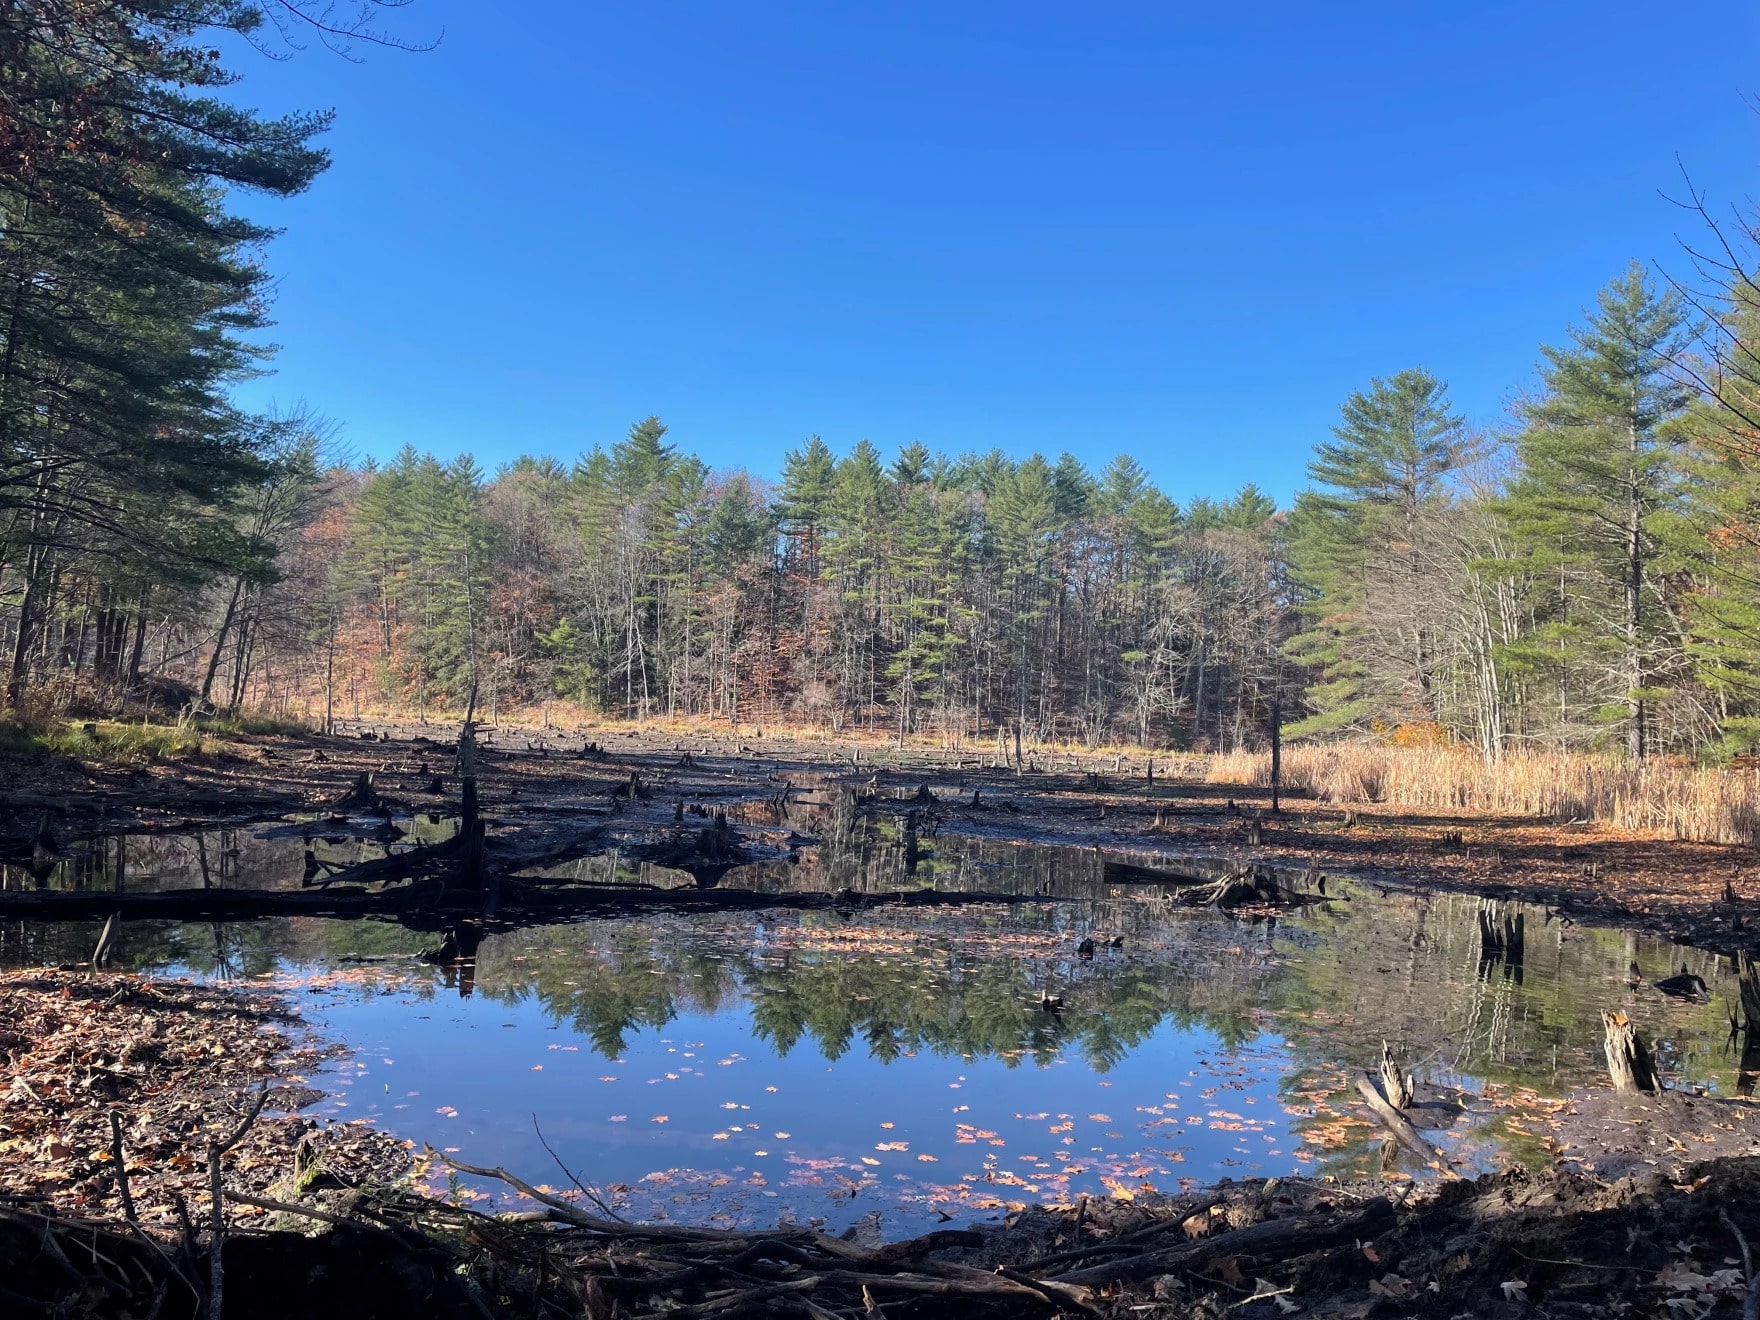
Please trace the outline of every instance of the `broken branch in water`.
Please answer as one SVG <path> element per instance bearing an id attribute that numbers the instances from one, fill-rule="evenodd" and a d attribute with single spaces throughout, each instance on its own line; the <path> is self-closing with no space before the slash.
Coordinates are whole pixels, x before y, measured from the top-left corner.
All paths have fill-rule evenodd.
<path id="1" fill-rule="evenodd" d="M 1389 1043 L 1384 1039 L 1379 1068 L 1382 1088 L 1388 1102 L 1396 1111 L 1410 1108 L 1413 1101 L 1413 1078 L 1395 1061 Z"/>
<path id="2" fill-rule="evenodd" d="M 1368 1073 L 1360 1073 L 1356 1079 L 1356 1087 L 1378 1119 L 1386 1126 L 1401 1146 L 1427 1162 L 1435 1162 L 1447 1177 L 1455 1176 L 1442 1161 L 1442 1152 L 1423 1138 L 1412 1124 L 1382 1094 L 1373 1078 Z"/>

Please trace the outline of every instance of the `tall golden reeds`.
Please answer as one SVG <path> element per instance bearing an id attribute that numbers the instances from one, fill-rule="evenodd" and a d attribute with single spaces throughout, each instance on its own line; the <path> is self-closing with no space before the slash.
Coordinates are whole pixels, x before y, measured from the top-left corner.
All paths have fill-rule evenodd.
<path id="1" fill-rule="evenodd" d="M 1544 752 L 1514 752 L 1490 762 L 1465 747 L 1401 747 L 1375 742 L 1292 745 L 1283 751 L 1283 781 L 1288 787 L 1336 804 L 1380 802 L 1415 808 L 1605 823 L 1634 831 L 1659 832 L 1678 839 L 1717 843 L 1751 843 L 1760 837 L 1760 783 L 1751 769 L 1698 768 L 1672 759 L 1654 759 L 1636 764 L 1610 757 Z M 1212 784 L 1269 785 L 1270 761 L 1267 753 L 1233 752 L 1212 757 L 1204 778 Z"/>

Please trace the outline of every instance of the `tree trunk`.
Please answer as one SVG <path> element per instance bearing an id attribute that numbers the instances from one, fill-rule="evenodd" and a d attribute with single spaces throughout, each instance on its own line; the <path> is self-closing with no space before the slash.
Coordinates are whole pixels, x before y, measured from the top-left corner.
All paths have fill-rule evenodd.
<path id="1" fill-rule="evenodd" d="M 1604 1010 L 1602 1014 L 1604 1026 L 1604 1047 L 1613 1089 L 1619 1092 L 1656 1092 L 1658 1088 L 1653 1059 L 1647 1047 L 1637 1033 L 1634 1024 L 1621 1012 Z"/>
<path id="2" fill-rule="evenodd" d="M 235 585 L 214 643 L 214 648 L 207 667 L 200 693 L 201 704 L 209 704 L 210 695 L 245 585 L 243 577 L 235 579 Z"/>
<path id="3" fill-rule="evenodd" d="M 125 691 L 134 689 L 139 685 L 141 663 L 143 656 L 147 628 L 150 587 L 143 587 L 138 600 L 135 618 L 134 634 L 125 679 Z"/>
<path id="4" fill-rule="evenodd" d="M 1627 548 L 1626 615 L 1627 649 L 1626 664 L 1628 724 L 1627 747 L 1632 759 L 1641 760 L 1646 754 L 1645 711 L 1641 692 L 1644 679 L 1640 646 L 1641 598 L 1643 570 L 1641 509 L 1638 488 L 1637 461 L 1639 450 L 1639 438 L 1636 423 L 1631 422 L 1628 429 L 1630 453 L 1627 522 Z"/>

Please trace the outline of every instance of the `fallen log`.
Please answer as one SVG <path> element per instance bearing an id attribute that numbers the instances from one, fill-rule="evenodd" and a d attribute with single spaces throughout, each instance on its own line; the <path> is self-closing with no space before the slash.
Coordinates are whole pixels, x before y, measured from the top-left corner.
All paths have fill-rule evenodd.
<path id="1" fill-rule="evenodd" d="M 281 916 L 379 917 L 402 921 L 419 914 L 426 929 L 447 913 L 483 915 L 483 894 L 478 890 L 448 888 L 441 877 L 427 877 L 406 884 L 371 890 L 329 887 L 300 890 L 184 889 L 150 892 L 0 890 L 0 917 L 50 921 L 100 921 L 114 914 L 123 920 L 225 921 Z M 512 929 L 575 917 L 616 916 L 653 912 L 680 913 L 779 910 L 820 910 L 851 907 L 850 897 L 824 892 L 781 893 L 739 889 L 660 888 L 642 885 L 529 883 L 513 876 L 506 881 L 493 915 L 497 929 Z M 856 896 L 856 906 L 918 907 L 1005 906 L 1052 901 L 1040 896 L 991 893 L 962 893 L 925 889 Z"/>
<path id="2" fill-rule="evenodd" d="M 221 921 L 292 915 L 350 917 L 396 913 L 439 896 L 438 885 L 418 883 L 377 891 L 329 888 L 318 890 L 182 889 L 155 892 L 29 891 L 0 890 L 0 917 L 53 921 L 99 920 L 113 914 L 122 920 L 200 920 Z"/>
<path id="3" fill-rule="evenodd" d="M 1107 860 L 1103 864 L 1103 879 L 1110 884 L 1165 884 L 1183 886 L 1211 883 L 1214 877 L 1194 875 L 1184 871 L 1146 866 L 1133 863 Z"/>
<path id="4" fill-rule="evenodd" d="M 1367 1202 L 1360 1211 L 1343 1215 L 1299 1216 L 1267 1220 L 1239 1229 L 1217 1233 L 1194 1242 L 1160 1249 L 1051 1276 L 1051 1282 L 1098 1287 L 1174 1272 L 1204 1270 L 1214 1262 L 1227 1257 L 1286 1257 L 1371 1237 L 1390 1226 L 1394 1218 L 1393 1204 L 1382 1196 Z"/>
<path id="5" fill-rule="evenodd" d="M 1426 1141 L 1400 1111 L 1384 1097 L 1373 1078 L 1366 1072 L 1356 1078 L 1356 1087 L 1376 1116 L 1390 1132 L 1400 1145 L 1427 1163 L 1433 1161 L 1440 1163 L 1443 1157 L 1441 1151 Z"/>

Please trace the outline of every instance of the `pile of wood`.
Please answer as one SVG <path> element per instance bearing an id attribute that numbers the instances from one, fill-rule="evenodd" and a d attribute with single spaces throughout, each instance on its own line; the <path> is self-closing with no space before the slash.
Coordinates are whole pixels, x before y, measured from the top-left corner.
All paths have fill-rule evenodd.
<path id="1" fill-rule="evenodd" d="M 1564 1173 L 1536 1176 L 1519 1169 L 1477 1181 L 1388 1189 L 1301 1180 L 1244 1180 L 1148 1206 L 1110 1199 L 1026 1210 L 998 1228 L 939 1230 L 901 1243 L 860 1243 L 792 1223 L 746 1232 L 619 1221 L 583 1187 L 569 1197 L 550 1195 L 500 1170 L 455 1164 L 456 1172 L 496 1180 L 522 1195 L 527 1209 L 487 1212 L 404 1189 L 362 1189 L 325 1207 L 224 1190 L 232 1220 L 217 1232 L 205 1223 L 150 1235 L 133 1222 L 79 1217 L 0 1199 L 0 1308 L 21 1320 L 77 1315 L 99 1320 L 179 1315 L 193 1320 L 426 1317 L 430 1320 L 734 1320 L 755 1315 L 827 1320 L 987 1320 L 991 1317 L 1271 1316 L 1280 1314 L 1505 1315 L 1514 1302 L 1539 1314 L 1584 1316 L 1653 1307 L 1663 1286 L 1700 1316 L 1752 1315 L 1758 1303 L 1750 1243 L 1760 1227 L 1760 1160 L 1726 1159 L 1668 1176 L 1659 1172 L 1611 1183 Z M 223 1242 L 223 1271 L 215 1268 L 214 1241 Z"/>

